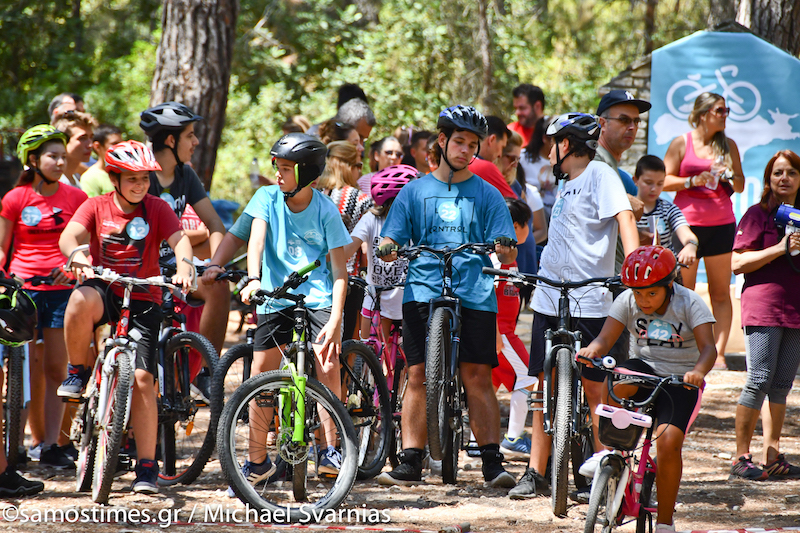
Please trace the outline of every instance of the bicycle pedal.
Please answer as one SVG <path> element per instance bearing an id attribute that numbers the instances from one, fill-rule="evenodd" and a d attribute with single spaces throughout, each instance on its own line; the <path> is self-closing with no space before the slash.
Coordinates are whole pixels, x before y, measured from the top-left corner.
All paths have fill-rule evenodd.
<path id="1" fill-rule="evenodd" d="M 61 398 L 63 403 L 78 405 L 85 403 L 88 401 L 88 397 L 82 396 L 78 398 L 67 397 L 63 397 Z"/>

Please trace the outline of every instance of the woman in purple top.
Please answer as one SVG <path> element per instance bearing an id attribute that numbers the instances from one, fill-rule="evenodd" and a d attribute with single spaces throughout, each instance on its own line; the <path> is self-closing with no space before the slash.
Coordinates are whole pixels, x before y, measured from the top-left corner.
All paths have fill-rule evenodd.
<path id="1" fill-rule="evenodd" d="M 786 410 L 786 400 L 800 361 L 800 258 L 792 256 L 800 250 L 800 233 L 786 234 L 785 228 L 776 224 L 775 213 L 782 203 L 800 207 L 798 192 L 800 185 L 800 156 L 789 150 L 776 152 L 767 164 L 764 176 L 764 189 L 760 203 L 751 207 L 742 218 L 738 227 L 733 248 L 732 263 L 733 273 L 744 273 L 745 282 L 741 298 L 742 318 L 746 341 L 748 376 L 737 407 L 735 428 L 737 449 L 731 470 L 732 476 L 753 480 L 800 477 L 800 467 L 789 464 L 779 450 L 779 442 Z M 750 444 L 765 396 L 770 409 L 763 411 L 763 463 L 754 465 L 750 451 Z"/>

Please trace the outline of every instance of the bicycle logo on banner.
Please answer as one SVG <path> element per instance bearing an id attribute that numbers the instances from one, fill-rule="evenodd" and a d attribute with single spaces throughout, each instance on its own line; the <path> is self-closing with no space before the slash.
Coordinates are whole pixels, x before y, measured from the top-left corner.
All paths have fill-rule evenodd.
<path id="1" fill-rule="evenodd" d="M 666 99 L 668 108 L 672 115 L 680 119 L 688 119 L 695 100 L 699 95 L 705 92 L 718 92 L 724 97 L 730 109 L 729 119 L 736 121 L 743 122 L 755 117 L 760 109 L 762 100 L 760 92 L 752 83 L 745 81 L 734 81 L 730 83 L 725 79 L 724 74 L 729 73 L 731 78 L 736 78 L 739 70 L 736 65 L 725 65 L 715 70 L 717 83 L 713 82 L 705 86 L 700 83 L 701 73 L 687 75 L 687 79 L 681 80 L 672 85 L 668 91 Z M 720 90 L 716 90 L 719 85 Z"/>

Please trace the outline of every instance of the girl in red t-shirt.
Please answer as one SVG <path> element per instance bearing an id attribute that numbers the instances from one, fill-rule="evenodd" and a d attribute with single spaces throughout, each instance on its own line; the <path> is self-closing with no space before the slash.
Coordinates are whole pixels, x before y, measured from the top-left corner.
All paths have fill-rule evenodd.
<path id="1" fill-rule="evenodd" d="M 9 271 L 24 279 L 40 276 L 53 278 L 52 285 L 25 283 L 23 287 L 37 306 L 38 331 L 35 349 L 31 351 L 31 396 L 29 419 L 33 443 L 32 454 L 36 459 L 37 451 L 41 463 L 58 468 L 75 468 L 73 461 L 58 444 L 64 408 L 64 404 L 55 392 L 66 375 L 67 359 L 63 328 L 64 315 L 71 288 L 66 285 L 68 279 L 60 269 L 66 261 L 58 246 L 59 237 L 77 209 L 88 197 L 79 189 L 59 182 L 66 159 L 66 135 L 47 124 L 30 128 L 22 135 L 17 149 L 20 159 L 26 166 L 15 188 L 3 198 L 0 216 L 0 261 Z M 64 436 L 64 447 L 70 446 L 68 439 Z"/>

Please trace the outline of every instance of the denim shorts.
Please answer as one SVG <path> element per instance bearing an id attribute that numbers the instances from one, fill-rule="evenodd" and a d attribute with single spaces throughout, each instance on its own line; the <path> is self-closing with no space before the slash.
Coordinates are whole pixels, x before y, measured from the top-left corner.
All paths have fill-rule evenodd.
<path id="1" fill-rule="evenodd" d="M 25 290 L 25 293 L 30 296 L 36 306 L 37 312 L 37 329 L 40 335 L 43 328 L 60 329 L 64 328 L 64 318 L 67 305 L 72 289 L 67 289 L 63 290 Z"/>

